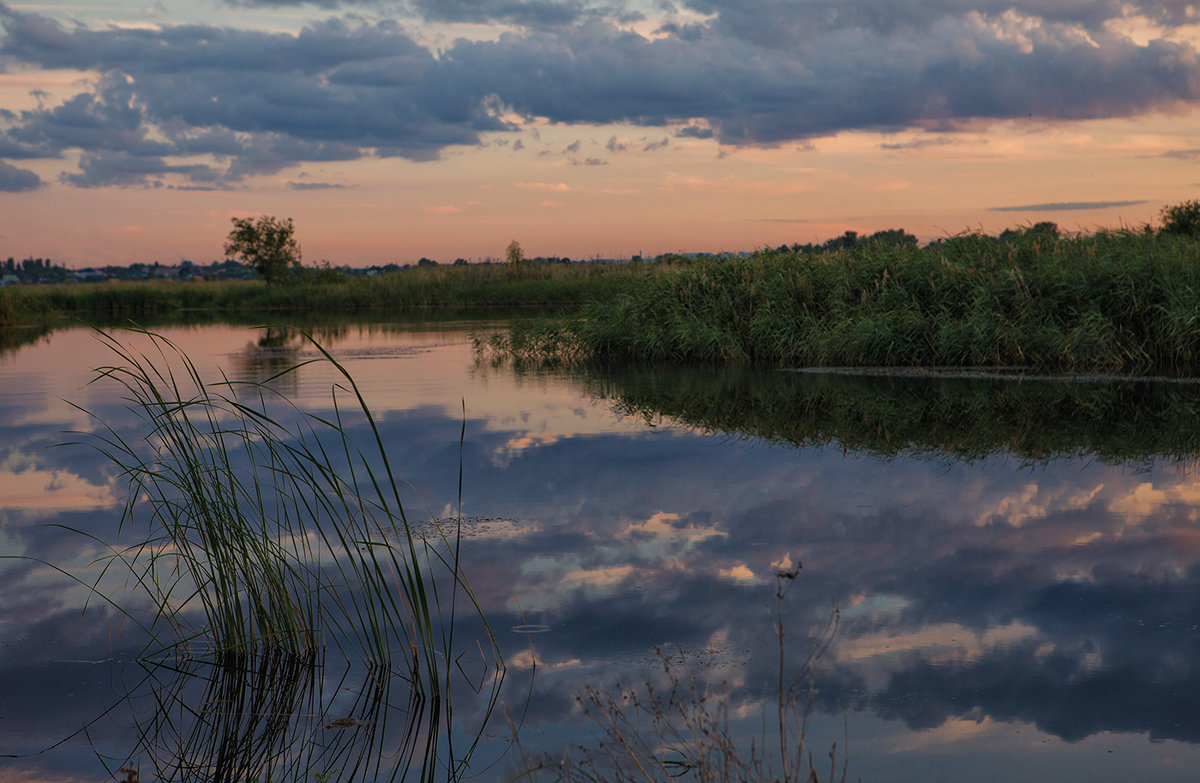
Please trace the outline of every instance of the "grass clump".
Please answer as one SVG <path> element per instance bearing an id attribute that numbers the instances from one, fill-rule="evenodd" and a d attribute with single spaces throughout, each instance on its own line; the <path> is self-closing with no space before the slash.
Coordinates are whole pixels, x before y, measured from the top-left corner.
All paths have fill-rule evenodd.
<path id="1" fill-rule="evenodd" d="M 95 749 L 111 775 L 134 781 L 145 767 L 161 781 L 329 780 L 456 780 L 467 775 L 504 681 L 503 657 L 461 569 L 459 532 L 434 520 L 410 523 L 380 429 L 351 374 L 310 337 L 318 358 L 283 368 L 265 381 L 210 380 L 167 338 L 142 330 L 129 330 L 122 338 L 100 333 L 117 360 L 97 371 L 96 382 L 115 382 L 130 416 L 117 427 L 102 420 L 87 440 L 111 460 L 128 486 L 121 530 L 132 533 L 133 545 L 110 545 L 89 588 L 144 631 L 149 641 L 136 660 L 146 674 L 122 699 L 76 733 L 85 735 L 119 707 L 129 709 L 136 728 L 136 748 L 121 756 Z M 313 362 L 332 370 L 331 414 L 301 412 L 279 389 L 279 379 Z M 326 683 L 326 654 L 336 650 L 347 667 L 341 682 Z M 467 718 L 454 718 L 454 692 L 473 700 Z M 473 615 L 471 635 L 455 632 L 463 614 Z M 125 588 L 113 587 L 109 573 L 126 574 Z"/>
<path id="2" fill-rule="evenodd" d="M 524 360 L 570 362 L 653 362 L 766 366 L 1021 366 L 1048 369 L 1187 372 L 1200 363 L 1200 244 L 1188 236 L 1159 232 L 1106 232 L 1084 237 L 1030 230 L 1010 233 L 1003 239 L 968 234 L 923 247 L 869 242 L 829 251 L 766 250 L 747 257 L 725 255 L 659 271 L 619 298 L 585 307 L 579 317 L 515 330 L 492 340 L 491 350 Z"/>
<path id="3" fill-rule="evenodd" d="M 398 482 L 375 421 L 351 375 L 317 344 L 312 344 L 335 373 L 331 417 L 301 412 L 267 382 L 206 381 L 192 362 L 164 337 L 135 331 L 148 345 L 140 351 L 106 334 L 101 336 L 120 361 L 98 371 L 100 378 L 117 382 L 138 425 L 119 431 L 105 423 L 94 441 L 129 483 L 122 528 L 135 528 L 138 542 L 115 552 L 106 567 L 124 566 L 154 609 L 148 628 L 163 647 L 192 646 L 229 654 L 268 649 L 290 656 L 312 656 L 330 645 L 371 663 L 388 664 L 398 655 L 421 688 L 438 693 L 453 640 L 454 612 L 479 608 L 458 566 L 458 540 L 436 524 L 418 534 L 405 514 Z M 361 448 L 351 434 L 357 428 L 367 434 L 368 444 Z"/>

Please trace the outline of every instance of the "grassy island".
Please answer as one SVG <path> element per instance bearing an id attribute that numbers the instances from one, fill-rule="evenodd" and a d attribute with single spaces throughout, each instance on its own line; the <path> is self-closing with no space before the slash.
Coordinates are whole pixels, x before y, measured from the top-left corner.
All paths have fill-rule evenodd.
<path id="1" fill-rule="evenodd" d="M 1010 366 L 1079 371 L 1190 373 L 1200 365 L 1200 241 L 1186 233 L 1154 230 L 1103 232 L 1087 236 L 1063 236 L 1039 226 L 998 236 L 963 235 L 919 247 L 914 242 L 860 241 L 841 249 L 769 249 L 747 256 L 710 257 L 662 268 L 617 298 L 585 306 L 576 318 L 523 326 L 493 340 L 492 349 L 521 360 L 568 362 L 640 362 L 781 367 L 885 366 Z"/>

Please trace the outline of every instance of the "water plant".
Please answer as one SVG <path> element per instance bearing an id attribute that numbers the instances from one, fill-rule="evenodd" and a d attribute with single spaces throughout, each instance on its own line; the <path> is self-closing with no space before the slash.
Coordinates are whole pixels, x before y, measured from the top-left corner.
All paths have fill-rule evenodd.
<path id="1" fill-rule="evenodd" d="M 486 349 L 531 362 L 660 362 L 680 364 L 771 366 L 1015 366 L 1076 370 L 1194 372 L 1200 361 L 1200 243 L 1188 235 L 1141 231 L 1101 232 L 1091 236 L 1063 236 L 1029 229 L 1002 240 L 972 233 L 923 247 L 865 243 L 846 249 L 810 253 L 768 249 L 752 255 L 706 258 L 651 275 L 618 298 L 586 306 L 577 315 L 513 329 L 493 339 Z"/>
<path id="2" fill-rule="evenodd" d="M 241 694 L 214 724 L 195 703 L 183 710 L 198 721 L 188 732 L 188 747 L 277 747 L 273 740 L 255 744 L 255 736 L 279 734 L 287 724 L 263 726 L 261 714 L 291 715 L 298 682 L 310 687 L 328 649 L 379 673 L 377 692 L 398 676 L 419 705 L 420 729 L 406 734 L 405 744 L 426 737 L 417 757 L 421 780 L 454 779 L 469 762 L 479 736 L 466 736 L 465 747 L 437 749 L 450 740 L 451 696 L 464 656 L 478 656 L 485 674 L 470 686 L 482 694 L 484 722 L 494 706 L 503 678 L 503 659 L 459 564 L 460 538 L 435 518 L 417 525 L 408 518 L 382 433 L 353 377 L 326 349 L 310 340 L 314 357 L 260 381 L 234 381 L 222 374 L 208 380 L 182 350 L 161 335 L 134 328 L 118 336 L 99 333 L 118 361 L 99 369 L 96 382 L 117 383 L 134 424 L 113 425 L 96 417 L 100 427 L 88 438 L 118 469 L 128 488 L 121 527 L 136 543 L 112 547 L 91 589 L 150 633 L 145 659 L 209 660 L 223 672 L 210 681 Z M 275 388 L 280 378 L 316 362 L 332 371 L 330 414 L 304 411 Z M 129 587 L 149 605 L 148 616 L 105 578 L 123 569 Z M 456 619 L 471 612 L 481 633 L 466 639 L 455 635 Z M 256 770 L 269 769 L 270 754 L 243 760 Z M 222 768 L 241 780 L 248 774 L 241 762 Z M 256 699 L 265 700 L 269 709 L 245 705 Z M 166 779 L 210 779 L 179 774 Z"/>

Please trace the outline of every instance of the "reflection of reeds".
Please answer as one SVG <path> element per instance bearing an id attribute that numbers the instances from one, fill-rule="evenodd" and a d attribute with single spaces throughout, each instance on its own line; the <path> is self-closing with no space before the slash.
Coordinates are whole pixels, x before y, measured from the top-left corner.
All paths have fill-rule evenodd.
<path id="1" fill-rule="evenodd" d="M 348 667 L 339 680 L 327 681 L 320 676 L 325 666 L 272 652 L 230 653 L 211 660 L 142 662 L 146 677 L 124 699 L 137 728 L 137 741 L 122 769 L 146 773 L 152 780 L 190 782 L 342 780 L 454 779 L 461 770 L 446 775 L 445 764 L 453 762 L 437 750 L 443 739 L 429 722 L 429 703 L 408 681 L 379 666 Z"/>
<path id="2" fill-rule="evenodd" d="M 610 401 L 617 413 L 654 423 L 666 420 L 704 431 L 751 437 L 801 448 L 831 447 L 888 458 L 900 456 L 968 461 L 1008 455 L 1034 464 L 1053 459 L 1089 458 L 1112 464 L 1146 465 L 1152 460 L 1194 461 L 1200 458 L 1200 386 L 1191 381 L 1106 377 L 1057 377 L 1010 373 L 1001 374 L 796 372 L 735 367 L 713 368 L 626 366 L 579 367 L 568 371 L 591 396 Z"/>

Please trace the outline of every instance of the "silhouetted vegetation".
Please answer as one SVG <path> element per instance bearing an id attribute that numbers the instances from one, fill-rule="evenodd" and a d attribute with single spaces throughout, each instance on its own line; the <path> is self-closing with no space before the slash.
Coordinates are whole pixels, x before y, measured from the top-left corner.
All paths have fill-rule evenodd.
<path id="1" fill-rule="evenodd" d="M 271 216 L 261 216 L 256 219 L 248 218 L 232 218 L 233 228 L 226 239 L 224 251 L 229 256 L 237 256 L 245 263 L 254 268 L 257 274 L 268 283 L 282 282 L 291 274 L 300 268 L 301 254 L 299 246 L 294 236 L 294 225 L 291 219 L 281 220 Z"/>
<path id="2" fill-rule="evenodd" d="M 132 284 L 39 286 L 0 304 L 0 327 L 68 313 L 90 319 L 136 318 L 209 310 L 228 315 L 249 313 L 396 313 L 420 308 L 517 307 L 555 308 L 559 316 L 536 327 L 523 326 L 495 342 L 494 349 L 524 357 L 560 361 L 639 361 L 766 366 L 1020 366 L 1050 369 L 1193 373 L 1200 355 L 1200 201 L 1164 208 L 1162 227 L 1066 236 L 1050 221 L 1004 231 L 995 237 L 971 233 L 920 245 L 906 230 L 890 229 L 862 237 L 852 230 L 820 244 L 782 246 L 749 254 L 663 255 L 643 264 L 572 263 L 559 258 L 524 260 L 515 240 L 505 255 L 521 263 L 441 264 L 425 258 L 417 266 L 356 274 L 328 265 L 308 270 L 292 262 L 276 286 L 250 281 Z"/>
<path id="3" fill-rule="evenodd" d="M 141 322 L 152 316 L 184 316 L 204 309 L 228 317 L 254 313 L 291 314 L 295 315 L 353 313 L 393 314 L 427 308 L 548 308 L 576 310 L 585 303 L 613 299 L 656 270 L 654 265 L 529 262 L 518 264 L 429 265 L 403 268 L 381 274 L 349 276 L 338 268 L 301 269 L 293 284 L 269 286 L 254 280 L 211 281 L 193 277 L 186 285 L 176 280 L 113 282 L 102 285 L 80 283 L 40 286 L 13 286 L 0 294 L 12 296 L 8 320 L 0 310 L 0 326 L 70 315 L 93 320 L 134 318 Z"/>
<path id="4" fill-rule="evenodd" d="M 1161 215 L 1163 223 L 1161 231 L 1170 234 L 1180 234 L 1192 237 L 1200 236 L 1200 201 L 1193 200 L 1176 205 L 1167 206 L 1162 211 Z"/>
<path id="5" fill-rule="evenodd" d="M 514 331 L 494 344 L 495 349 L 528 358 L 562 361 L 640 361 L 767 366 L 1012 366 L 1081 370 L 1194 372 L 1200 359 L 1200 244 L 1193 237 L 1166 231 L 1115 231 L 1086 236 L 1061 236 L 1053 224 L 1047 223 L 993 237 L 968 233 L 919 248 L 911 243 L 845 240 L 846 247 L 829 251 L 765 250 L 752 256 L 708 257 L 651 275 L 623 297 L 586 307 L 577 318 Z"/>

